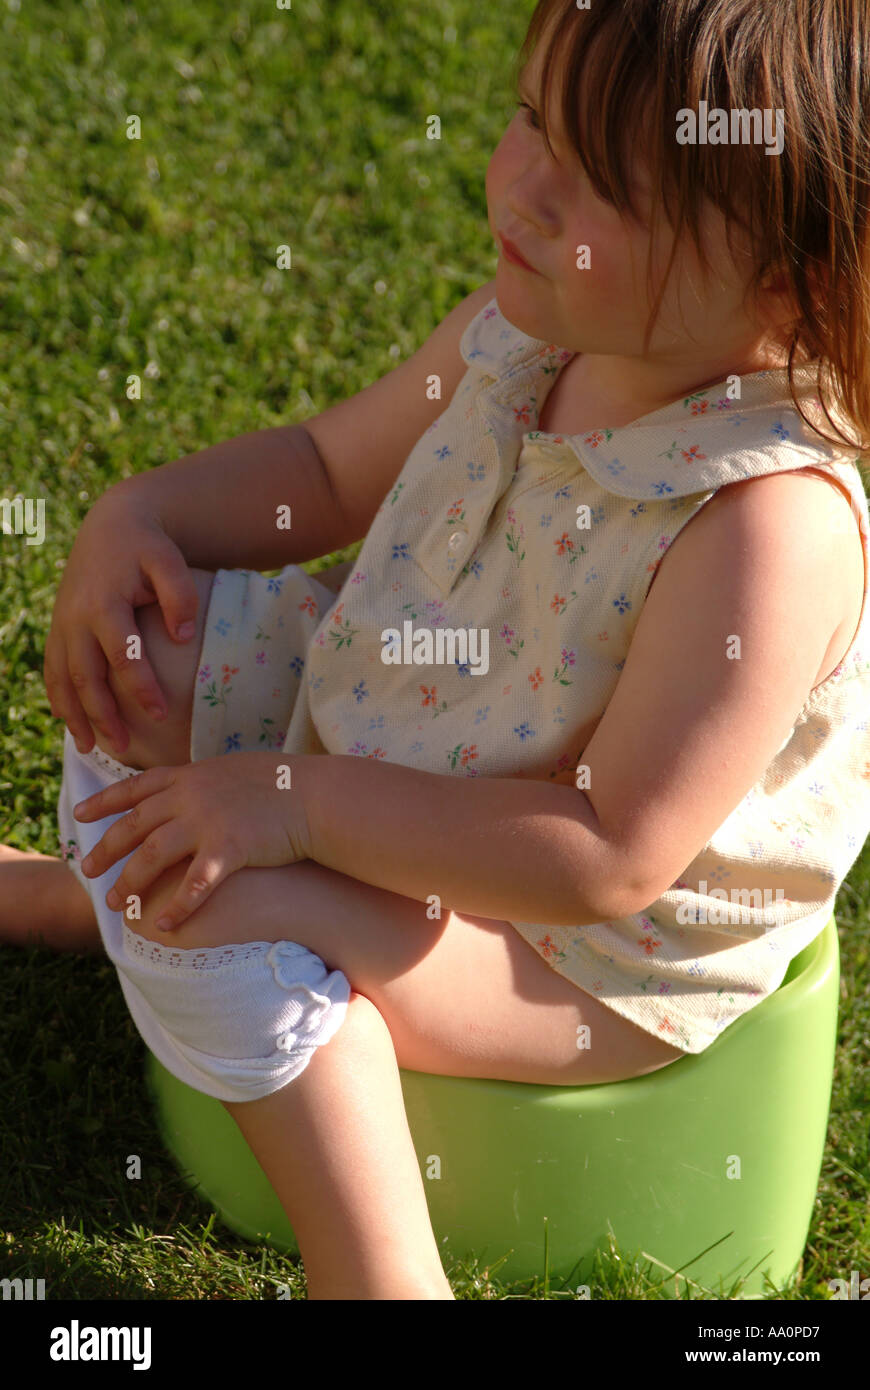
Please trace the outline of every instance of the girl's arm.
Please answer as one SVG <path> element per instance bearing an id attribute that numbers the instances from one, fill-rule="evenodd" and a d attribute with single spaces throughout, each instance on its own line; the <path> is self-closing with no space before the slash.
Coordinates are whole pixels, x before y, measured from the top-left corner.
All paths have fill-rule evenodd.
<path id="1" fill-rule="evenodd" d="M 267 570 L 315 558 L 358 538 L 342 536 L 343 527 L 326 472 L 315 444 L 303 425 L 276 427 L 240 436 L 123 480 L 107 496 L 125 495 L 155 517 L 190 565 L 206 569 L 243 568 Z"/>
<path id="2" fill-rule="evenodd" d="M 591 803 L 583 790 L 526 779 L 453 777 L 349 755 L 318 755 L 294 760 L 294 772 L 304 763 L 304 795 L 310 838 L 310 857 L 320 864 L 367 883 L 424 902 L 432 895 L 439 896 L 442 913 L 449 909 L 488 918 L 581 926 L 625 915 L 645 906 L 629 893 L 624 858 L 603 833 Z"/>

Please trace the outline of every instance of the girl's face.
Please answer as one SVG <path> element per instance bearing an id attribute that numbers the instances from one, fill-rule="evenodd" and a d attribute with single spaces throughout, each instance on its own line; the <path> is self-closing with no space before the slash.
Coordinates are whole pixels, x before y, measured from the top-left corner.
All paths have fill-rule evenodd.
<path id="1" fill-rule="evenodd" d="M 641 349 L 652 302 L 646 291 L 646 265 L 650 230 L 621 216 L 596 194 L 575 151 L 564 138 L 553 92 L 548 117 L 555 158 L 548 153 L 540 128 L 539 68 L 543 49 L 540 45 L 520 76 L 519 94 L 528 107 L 519 107 L 489 162 L 486 178 L 489 225 L 499 253 L 495 289 L 501 313 L 523 333 L 575 352 L 623 358 L 613 369 L 626 368 L 634 390 L 651 395 L 682 384 L 682 378 L 717 381 L 729 371 L 756 370 L 763 325 L 747 317 L 742 302 L 752 266 L 747 254 L 741 275 L 727 248 L 724 217 L 708 203 L 701 224 L 714 274 L 707 284 L 687 233 L 675 262 L 646 354 Z M 673 233 L 662 216 L 656 234 L 652 264 L 653 294 L 658 288 L 670 255 Z M 644 169 L 637 162 L 631 172 L 637 209 L 646 222 L 655 215 L 657 200 Z M 505 254 L 499 233 L 513 242 L 533 271 L 512 263 Z M 589 246 L 589 268 L 578 268 L 578 247 Z M 739 254 L 747 252 L 739 232 L 733 239 Z"/>

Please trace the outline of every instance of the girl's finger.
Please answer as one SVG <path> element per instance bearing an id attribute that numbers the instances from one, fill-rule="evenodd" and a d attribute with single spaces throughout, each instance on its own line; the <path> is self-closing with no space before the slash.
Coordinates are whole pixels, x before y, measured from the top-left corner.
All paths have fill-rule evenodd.
<path id="1" fill-rule="evenodd" d="M 228 862 L 225 854 L 200 852 L 194 859 L 182 883 L 170 901 L 162 910 L 156 924 L 157 928 L 162 931 L 174 930 L 191 916 L 208 898 L 219 884 L 240 866 Z"/>
<path id="2" fill-rule="evenodd" d="M 107 815 L 129 809 L 144 798 L 164 789 L 170 784 L 173 774 L 173 769 L 161 766 L 148 769 L 131 777 L 121 779 L 80 802 L 73 809 L 74 818 L 81 821 L 98 820 Z"/>
<path id="3" fill-rule="evenodd" d="M 129 854 L 160 826 L 174 819 L 172 799 L 168 794 L 156 793 L 132 808 L 128 814 L 113 822 L 81 863 L 82 872 L 88 877 L 99 878 L 115 863 Z"/>
<path id="4" fill-rule="evenodd" d="M 121 719 L 119 709 L 107 681 L 107 660 L 98 640 L 91 631 L 74 631 L 68 640 L 67 655 L 69 679 L 91 726 L 120 751 L 127 746 L 126 728 Z"/>
<path id="5" fill-rule="evenodd" d="M 133 896 L 139 900 L 140 916 L 142 898 L 158 878 L 167 870 L 195 853 L 195 846 L 184 832 L 181 822 L 175 820 L 158 826 L 148 837 L 124 866 L 123 872 L 106 895 L 107 906 L 114 911 L 125 911 L 128 897 Z"/>
<path id="6" fill-rule="evenodd" d="M 80 752 L 89 752 L 94 743 L 94 734 L 75 689 L 69 678 L 65 649 L 60 657 L 56 657 L 56 648 L 52 646 L 50 652 L 47 640 L 43 672 L 43 677 L 53 716 L 64 721 Z"/>
<path id="7" fill-rule="evenodd" d="M 136 623 L 134 609 L 130 604 L 120 599 L 94 618 L 94 631 L 116 681 L 130 698 L 136 701 L 145 712 L 156 718 L 164 718 L 167 713 L 167 701 L 147 656 L 141 633 Z M 127 654 L 131 638 L 137 638 L 140 655 L 135 658 Z M 106 690 L 115 705 L 111 690 L 107 683 Z"/>

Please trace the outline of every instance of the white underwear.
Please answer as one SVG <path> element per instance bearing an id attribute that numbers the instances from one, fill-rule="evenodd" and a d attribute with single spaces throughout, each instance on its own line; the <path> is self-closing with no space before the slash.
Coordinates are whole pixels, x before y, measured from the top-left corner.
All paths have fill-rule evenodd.
<path id="1" fill-rule="evenodd" d="M 57 812 L 62 853 L 91 898 L 106 951 L 116 968 L 130 1013 L 146 1045 L 171 1073 L 197 1090 L 226 1102 L 256 1100 L 279 1089 L 302 1073 L 317 1047 L 330 1041 L 344 1020 L 352 986 L 341 970 L 328 971 L 323 961 L 305 947 L 291 941 L 246 943 L 195 950 L 153 943 L 130 930 L 121 912 L 109 910 L 104 895 L 121 874 L 129 854 L 98 878 L 85 878 L 79 865 L 119 815 L 108 816 L 97 822 L 77 822 L 71 808 L 100 789 L 137 772 L 95 748 L 80 755 L 68 730 L 65 734 L 63 776 Z"/>

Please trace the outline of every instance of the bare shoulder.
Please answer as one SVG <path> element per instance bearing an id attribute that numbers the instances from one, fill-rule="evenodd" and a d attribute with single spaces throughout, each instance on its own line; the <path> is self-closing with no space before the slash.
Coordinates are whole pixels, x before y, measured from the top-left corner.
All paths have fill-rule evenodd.
<path id="1" fill-rule="evenodd" d="M 761 583 L 776 584 L 775 567 L 783 583 L 792 586 L 796 615 L 805 614 L 818 624 L 818 631 L 830 631 L 814 687 L 828 677 L 848 650 L 859 623 L 866 579 L 864 550 L 859 525 L 846 484 L 834 480 L 829 474 L 807 468 L 742 481 L 720 489 L 689 526 L 704 521 L 706 529 L 721 533 L 726 545 L 730 536 L 763 548 L 751 564 Z"/>

